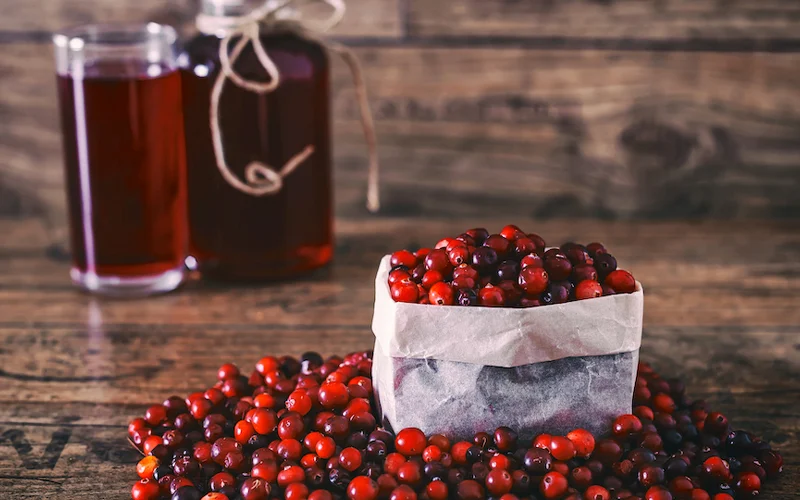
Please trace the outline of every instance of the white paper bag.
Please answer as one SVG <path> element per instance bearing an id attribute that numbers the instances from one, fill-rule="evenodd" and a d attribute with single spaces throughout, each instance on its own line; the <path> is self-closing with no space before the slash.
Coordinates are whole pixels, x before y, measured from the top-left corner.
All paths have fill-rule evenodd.
<path id="1" fill-rule="evenodd" d="M 573 302 L 529 308 L 501 308 L 423 305 L 393 302 L 388 286 L 389 260 L 387 256 L 382 259 L 376 279 L 376 295 L 372 328 L 376 338 L 373 366 L 373 383 L 383 424 L 397 431 L 407 427 L 418 427 L 428 434 L 443 433 L 452 438 L 466 439 L 481 431 L 490 432 L 501 426 L 510 426 L 526 439 L 542 432 L 563 434 L 574 428 L 582 427 L 595 433 L 604 433 L 615 416 L 630 412 L 642 333 L 643 290 L 638 281 L 635 292 Z"/>

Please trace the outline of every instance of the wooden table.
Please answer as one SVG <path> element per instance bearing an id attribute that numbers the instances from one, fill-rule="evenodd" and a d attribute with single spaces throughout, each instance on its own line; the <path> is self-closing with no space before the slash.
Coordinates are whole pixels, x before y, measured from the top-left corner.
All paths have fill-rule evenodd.
<path id="1" fill-rule="evenodd" d="M 432 244 L 440 237 L 480 224 L 499 229 L 506 220 L 412 220 L 375 217 L 337 220 L 338 242 L 336 264 L 297 282 L 258 287 L 227 287 L 193 283 L 169 296 L 132 301 L 116 301 L 88 297 L 75 291 L 67 278 L 68 262 L 63 253 L 49 248 L 45 230 L 36 219 L 0 222 L 0 498 L 129 498 L 137 454 L 126 441 L 126 424 L 151 403 L 209 386 L 219 365 L 230 360 L 250 369 L 263 354 L 299 354 L 307 350 L 340 353 L 372 347 L 370 328 L 374 273 L 380 256 L 397 248 Z M 760 434 L 783 452 L 786 462 L 783 478 L 763 491 L 761 499 L 790 499 L 800 490 L 800 296 L 800 224 L 764 221 L 629 223 L 564 220 L 542 223 L 517 220 L 555 243 L 571 239 L 603 241 L 646 287 L 645 328 L 642 356 L 665 375 L 684 378 L 692 396 L 707 398 L 714 407 L 726 413 L 734 425 Z"/>

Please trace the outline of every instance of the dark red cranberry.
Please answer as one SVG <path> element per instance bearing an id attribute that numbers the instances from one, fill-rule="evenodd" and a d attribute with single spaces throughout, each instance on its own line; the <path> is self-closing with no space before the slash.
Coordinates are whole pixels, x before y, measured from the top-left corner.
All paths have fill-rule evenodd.
<path id="1" fill-rule="evenodd" d="M 579 283 L 586 280 L 598 281 L 598 274 L 596 270 L 592 265 L 583 263 L 574 267 L 572 272 L 571 281 L 575 283 Z"/>
<path id="2" fill-rule="evenodd" d="M 639 470 L 638 477 L 639 482 L 643 487 L 648 488 L 663 483 L 665 479 L 664 470 L 660 467 L 652 465 L 645 465 Z"/>
<path id="3" fill-rule="evenodd" d="M 202 495 L 196 487 L 192 486 L 184 486 L 177 489 L 172 495 L 171 500 L 200 500 Z M 267 496 L 263 498 L 266 500 Z"/>
<path id="4" fill-rule="evenodd" d="M 593 242 L 586 245 L 586 250 L 592 258 L 596 258 L 598 255 L 607 253 L 603 244 L 598 242 Z"/>
<path id="5" fill-rule="evenodd" d="M 457 484 L 456 491 L 456 498 L 463 500 L 480 500 L 484 498 L 484 490 L 480 483 L 474 480 L 465 480 Z"/>
<path id="6" fill-rule="evenodd" d="M 500 258 L 504 258 L 509 254 L 510 246 L 510 241 L 498 234 L 494 234 L 496 235 L 491 235 L 486 239 L 482 245 L 495 251 L 496 255 Z"/>
<path id="7" fill-rule="evenodd" d="M 570 485 L 580 490 L 584 490 L 592 484 L 593 478 L 591 470 L 584 466 L 578 466 L 570 471 L 568 478 Z"/>
<path id="8" fill-rule="evenodd" d="M 562 246 L 562 250 L 569 260 L 573 266 L 575 266 L 586 263 L 592 260 L 590 256 L 582 246 L 577 245 L 564 249 Z"/>
<path id="9" fill-rule="evenodd" d="M 484 228 L 475 228 L 466 231 L 465 234 L 473 238 L 475 245 L 482 245 L 485 240 L 489 237 L 489 232 Z"/>
<path id="10" fill-rule="evenodd" d="M 641 435 L 641 439 L 639 441 L 639 446 L 645 448 L 649 449 L 654 452 L 662 451 L 663 447 L 663 442 L 661 436 L 656 432 L 646 432 Z"/>
<path id="11" fill-rule="evenodd" d="M 515 431 L 508 427 L 498 427 L 493 434 L 493 440 L 495 444 L 500 451 L 507 451 L 511 450 L 517 445 L 518 435 Z"/>
<path id="12" fill-rule="evenodd" d="M 495 283 L 502 281 L 509 280 L 517 281 L 520 269 L 520 265 L 515 261 L 511 260 L 507 260 L 502 262 L 498 265 L 494 275 Z"/>
<path id="13" fill-rule="evenodd" d="M 610 466 L 615 462 L 619 461 L 622 455 L 622 450 L 620 446 L 616 441 L 609 439 L 603 439 L 597 442 L 594 453 L 592 454 L 592 458 L 599 460 L 604 466 Z"/>
<path id="14" fill-rule="evenodd" d="M 595 255 L 594 260 L 594 266 L 596 269 L 600 278 L 603 279 L 617 269 L 617 262 L 615 258 L 610 254 L 606 253 Z"/>
<path id="15" fill-rule="evenodd" d="M 549 294 L 551 299 L 550 299 L 552 304 L 560 304 L 565 303 L 569 300 L 570 294 L 570 289 L 568 285 L 564 283 L 551 283 L 545 293 Z"/>
<path id="16" fill-rule="evenodd" d="M 485 273 L 491 272 L 498 263 L 498 253 L 493 249 L 486 246 L 476 248 L 472 255 L 472 264 Z"/>
<path id="17" fill-rule="evenodd" d="M 532 448 L 527 450 L 523 458 L 523 465 L 529 473 L 535 476 L 541 476 L 552 470 L 553 458 L 548 450 L 539 448 Z"/>
<path id="18" fill-rule="evenodd" d="M 463 288 L 458 291 L 456 298 L 456 304 L 463 306 L 472 306 L 477 305 L 478 301 L 478 297 L 476 293 L 473 289 L 467 288 Z"/>
<path id="19" fill-rule="evenodd" d="M 558 281 L 567 280 L 572 272 L 572 265 L 568 258 L 561 253 L 552 255 L 549 257 L 545 256 L 544 268 L 549 275 L 551 280 Z"/>
<path id="20" fill-rule="evenodd" d="M 778 452 L 771 450 L 767 450 L 760 453 L 759 459 L 767 473 L 768 477 L 774 477 L 780 474 L 783 468 L 783 458 Z"/>

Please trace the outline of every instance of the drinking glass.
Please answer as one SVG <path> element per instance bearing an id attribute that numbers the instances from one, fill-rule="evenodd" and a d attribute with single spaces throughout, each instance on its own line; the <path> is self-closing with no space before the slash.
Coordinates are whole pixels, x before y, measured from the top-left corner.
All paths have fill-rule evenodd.
<path id="1" fill-rule="evenodd" d="M 54 35 L 58 93 L 61 118 L 72 258 L 71 278 L 77 286 L 87 291 L 109 295 L 132 296 L 171 291 L 180 285 L 184 277 L 184 261 L 187 251 L 186 168 L 180 73 L 177 66 L 176 31 L 168 26 L 150 23 L 142 25 L 90 25 L 67 30 Z"/>

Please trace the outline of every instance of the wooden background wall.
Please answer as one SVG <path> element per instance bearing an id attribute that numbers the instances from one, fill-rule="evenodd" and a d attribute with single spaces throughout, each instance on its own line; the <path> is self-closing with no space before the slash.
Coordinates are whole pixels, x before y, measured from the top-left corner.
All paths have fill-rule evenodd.
<path id="1" fill-rule="evenodd" d="M 335 35 L 356 48 L 365 66 L 380 135 L 386 213 L 400 216 L 525 214 L 540 218 L 567 216 L 610 218 L 783 218 L 800 216 L 800 3 L 796 0 L 349 0 L 348 18 Z M 58 27 L 92 21 L 155 20 L 187 27 L 192 21 L 193 0 L 4 0 L 0 21 L 0 217 L 43 215 L 57 234 L 64 224 L 60 140 L 57 124 L 50 32 Z M 334 77 L 337 196 L 338 215 L 346 217 L 363 214 L 365 163 L 353 91 L 343 64 L 337 64 Z"/>

